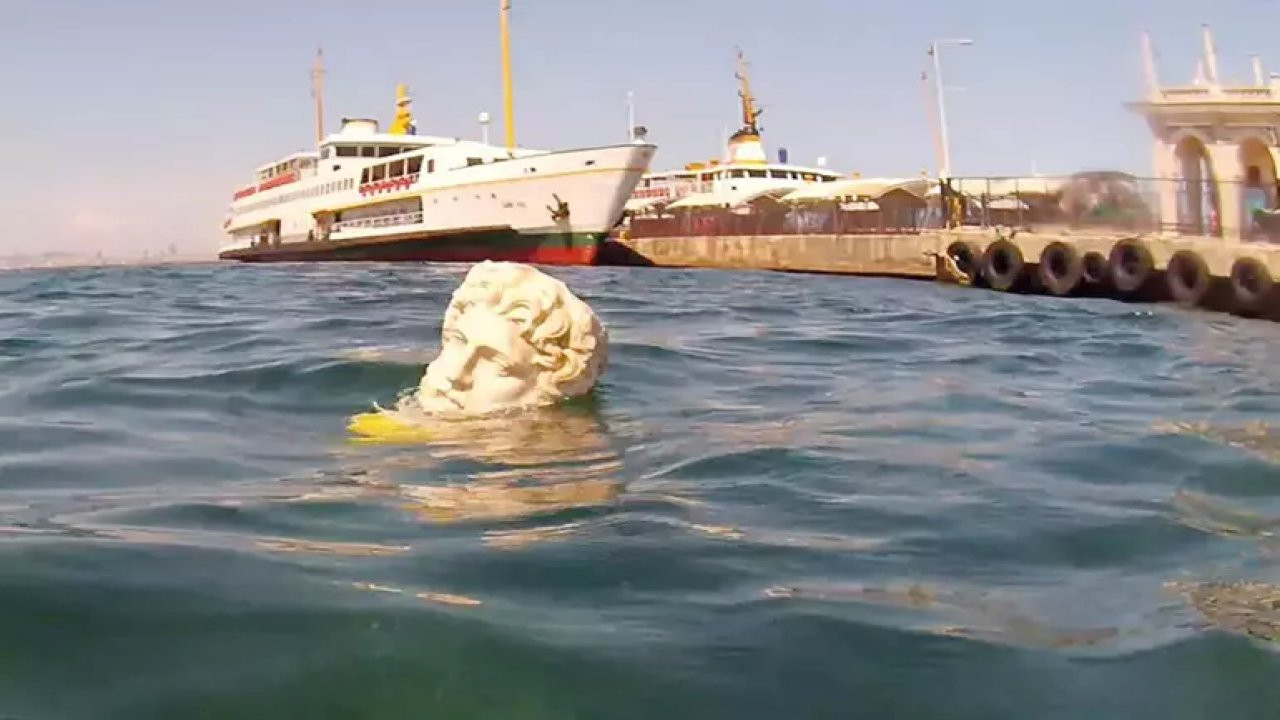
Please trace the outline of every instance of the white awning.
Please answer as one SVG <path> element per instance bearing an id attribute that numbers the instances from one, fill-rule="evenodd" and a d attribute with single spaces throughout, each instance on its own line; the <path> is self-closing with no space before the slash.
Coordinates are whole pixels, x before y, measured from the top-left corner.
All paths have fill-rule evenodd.
<path id="1" fill-rule="evenodd" d="M 929 187 L 931 181 L 923 178 L 912 179 L 894 178 L 857 178 L 831 182 L 810 184 L 797 189 L 782 198 L 783 202 L 812 202 L 829 201 L 845 198 L 864 198 L 875 199 L 895 190 L 902 190 L 923 198 Z"/>
<path id="2" fill-rule="evenodd" d="M 704 207 L 736 207 L 766 196 L 780 196 L 791 190 L 791 186 L 783 187 L 761 187 L 757 185 L 746 189 L 728 189 L 702 193 L 694 193 L 666 206 L 670 209 Z"/>
<path id="3" fill-rule="evenodd" d="M 839 207 L 842 210 L 856 212 L 879 211 L 880 207 L 878 203 L 872 200 L 857 200 L 857 201 L 841 203 Z"/>
<path id="4" fill-rule="evenodd" d="M 987 208 L 994 210 L 1021 210 L 1030 208 L 1026 202 L 1016 197 L 998 197 L 991 200 L 986 204 Z"/>
<path id="5" fill-rule="evenodd" d="M 1028 177 L 1024 178 L 959 178 L 952 181 L 953 187 L 960 193 L 971 196 L 985 196 L 994 197 L 1052 195 L 1059 191 L 1064 184 L 1064 180 L 1053 178 Z M 937 182 L 934 180 L 928 191 L 929 197 L 937 196 L 940 192 Z"/>
<path id="6" fill-rule="evenodd" d="M 646 209 L 667 199 L 661 196 L 654 196 L 643 198 L 629 198 L 625 204 L 624 210 L 628 212 L 638 212 Z"/>

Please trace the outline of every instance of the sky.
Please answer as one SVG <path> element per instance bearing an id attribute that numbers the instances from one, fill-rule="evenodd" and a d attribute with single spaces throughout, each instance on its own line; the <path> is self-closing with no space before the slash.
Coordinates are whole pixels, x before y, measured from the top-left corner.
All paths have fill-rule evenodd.
<path id="1" fill-rule="evenodd" d="M 637 117 L 658 147 L 654 170 L 720 157 L 724 134 L 738 126 L 734 46 L 745 51 L 769 155 L 785 146 L 793 163 L 810 164 L 825 156 L 829 168 L 871 176 L 905 176 L 936 169 L 932 88 L 921 81 L 931 40 L 968 37 L 974 45 L 942 48 L 953 175 L 1061 174 L 1100 168 L 1150 174 L 1150 139 L 1143 120 L 1123 105 L 1141 95 L 1140 32 L 1151 31 L 1162 82 L 1184 85 L 1195 71 L 1202 22 L 1214 28 L 1223 80 L 1249 81 L 1252 53 L 1280 71 L 1280 50 L 1268 54 L 1280 16 L 1280 0 L 1077 0 L 1051 3 L 1021 0 L 646 0 L 511 0 L 516 136 L 520 145 L 553 149 L 626 141 L 626 93 L 634 92 Z M 503 137 L 497 1 L 491 0 L 305 0 L 115 0 L 0 0 L 0 131 L 7 180 L 0 195 L 0 255 L 49 251 L 102 252 L 108 256 L 176 248 L 184 253 L 215 255 L 231 191 L 251 179 L 253 168 L 315 144 L 309 71 L 317 46 L 325 50 L 326 129 L 336 130 L 342 116 L 391 117 L 396 82 L 411 88 L 419 133 L 479 138 L 478 113 L 490 111 L 494 141 Z"/>

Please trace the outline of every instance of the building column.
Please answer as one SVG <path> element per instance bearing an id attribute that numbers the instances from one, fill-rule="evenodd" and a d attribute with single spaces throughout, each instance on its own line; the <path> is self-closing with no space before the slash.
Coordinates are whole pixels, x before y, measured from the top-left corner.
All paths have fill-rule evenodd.
<path id="1" fill-rule="evenodd" d="M 1277 183 L 1280 183 L 1280 148 L 1272 146 L 1268 143 L 1267 149 L 1272 160 L 1273 166 L 1276 176 Z M 1268 191 L 1269 197 L 1272 201 L 1273 207 L 1280 202 L 1280 187 L 1273 185 Z"/>
<path id="2" fill-rule="evenodd" d="M 1224 241 L 1230 243 L 1240 243 L 1243 215 L 1243 196 L 1240 190 L 1245 177 L 1239 159 L 1239 148 L 1236 143 L 1216 141 L 1207 147 L 1214 185 L 1217 190 L 1219 223 Z"/>
<path id="3" fill-rule="evenodd" d="M 1161 232 L 1175 233 L 1177 225 L 1180 221 L 1178 207 L 1178 187 L 1181 176 L 1181 170 L 1176 156 L 1175 147 L 1162 138 L 1155 138 L 1152 144 L 1154 191 L 1157 202 L 1158 219 L 1161 226 Z"/>

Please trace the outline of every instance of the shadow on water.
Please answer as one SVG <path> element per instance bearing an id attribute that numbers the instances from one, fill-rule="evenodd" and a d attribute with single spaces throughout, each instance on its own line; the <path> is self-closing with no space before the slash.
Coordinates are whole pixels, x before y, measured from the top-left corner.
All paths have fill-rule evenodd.
<path id="1" fill-rule="evenodd" d="M 391 501 L 428 523 L 490 523 L 538 516 L 561 517 L 573 510 L 607 507 L 624 490 L 622 459 L 595 398 L 575 403 L 496 416 L 465 419 L 420 418 L 417 434 L 391 439 L 360 438 L 338 453 L 340 473 L 355 482 L 365 495 Z M 461 482 L 439 483 L 437 476 L 454 468 L 466 471 Z"/>

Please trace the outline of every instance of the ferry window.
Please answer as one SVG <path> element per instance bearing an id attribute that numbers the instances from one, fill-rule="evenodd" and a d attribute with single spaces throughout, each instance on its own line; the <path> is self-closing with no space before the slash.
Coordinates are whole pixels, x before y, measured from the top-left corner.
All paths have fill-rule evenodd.
<path id="1" fill-rule="evenodd" d="M 376 157 L 377 153 L 376 152 L 377 148 L 373 146 L 367 146 L 360 148 L 360 157 Z"/>
<path id="2" fill-rule="evenodd" d="M 408 174 L 416 174 L 421 171 L 422 161 L 422 157 L 412 157 L 407 160 Z"/>
<path id="3" fill-rule="evenodd" d="M 400 160 L 390 163 L 389 176 L 394 177 L 399 177 L 405 175 L 405 160 Z"/>
<path id="4" fill-rule="evenodd" d="M 358 147 L 354 146 L 340 146 L 336 148 L 336 153 L 338 157 L 359 157 Z"/>
<path id="5" fill-rule="evenodd" d="M 430 173 L 434 172 L 435 164 L 435 159 L 429 159 L 427 166 L 427 172 Z"/>
<path id="6" fill-rule="evenodd" d="M 370 170 L 366 168 L 362 171 L 361 180 L 361 185 L 369 182 L 370 178 L 369 174 Z"/>
<path id="7" fill-rule="evenodd" d="M 385 157 L 397 154 L 402 150 L 394 146 L 383 146 L 378 148 L 378 157 Z"/>
<path id="8" fill-rule="evenodd" d="M 754 178 L 763 178 L 767 177 L 767 172 L 764 170 L 748 170 L 748 176 Z"/>
<path id="9" fill-rule="evenodd" d="M 469 157 L 467 160 L 467 167 L 478 165 L 483 163 L 482 159 L 480 158 Z"/>
<path id="10" fill-rule="evenodd" d="M 370 173 L 369 176 L 372 181 L 376 181 L 384 179 L 387 177 L 387 165 L 378 165 L 369 169 Z"/>

